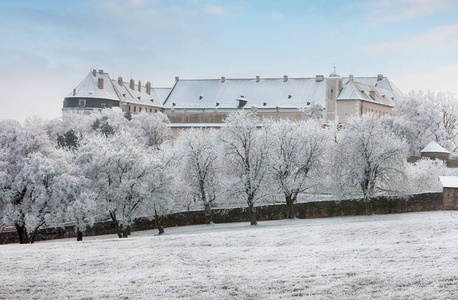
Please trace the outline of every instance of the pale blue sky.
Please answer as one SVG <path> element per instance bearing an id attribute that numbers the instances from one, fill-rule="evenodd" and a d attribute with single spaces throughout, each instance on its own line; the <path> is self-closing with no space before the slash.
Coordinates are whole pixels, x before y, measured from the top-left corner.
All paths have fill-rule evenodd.
<path id="1" fill-rule="evenodd" d="M 458 92 L 458 0 L 301 1 L 297 0 L 272 1 L 160 0 L 83 0 L 79 1 L 45 0 L 36 1 L 2 0 L 0 4 L 0 81 L 2 85 L 0 119 L 11 118 L 22 120 L 27 116 L 38 115 L 46 118 L 59 117 L 63 98 L 94 68 L 103 69 L 112 76 L 152 82 L 155 87 L 172 87 L 175 75 L 181 78 L 260 77 L 312 77 L 318 74 L 330 75 L 334 62 L 340 76 L 375 76 L 380 73 L 390 77 L 403 92 L 415 89 Z"/>

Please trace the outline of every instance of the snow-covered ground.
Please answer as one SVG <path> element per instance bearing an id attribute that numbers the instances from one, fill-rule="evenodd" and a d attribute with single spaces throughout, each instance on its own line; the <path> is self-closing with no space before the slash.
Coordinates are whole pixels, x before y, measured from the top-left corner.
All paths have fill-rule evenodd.
<path id="1" fill-rule="evenodd" d="M 156 231 L 135 232 L 127 239 L 119 239 L 114 235 L 90 237 L 78 243 L 73 239 L 47 241 L 29 245 L 0 245 L 0 299 L 27 299 L 36 298 L 47 299 L 82 298 L 113 299 L 286 299 L 458 299 L 458 210 L 402 214 L 261 222 L 256 227 L 246 223 L 204 225 L 168 228 L 163 236 L 155 236 Z"/>

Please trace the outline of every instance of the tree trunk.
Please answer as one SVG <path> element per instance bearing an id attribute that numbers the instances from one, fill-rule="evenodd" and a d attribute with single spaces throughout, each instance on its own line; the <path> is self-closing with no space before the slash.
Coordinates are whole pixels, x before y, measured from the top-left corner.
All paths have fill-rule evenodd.
<path id="1" fill-rule="evenodd" d="M 290 219 L 294 219 L 295 217 L 295 212 L 294 207 L 295 197 L 294 199 L 292 195 L 285 195 L 286 205 L 287 218 Z"/>
<path id="2" fill-rule="evenodd" d="M 30 238 L 30 243 L 34 243 L 39 229 L 39 227 L 36 227 L 33 232 L 32 236 Z"/>
<path id="3" fill-rule="evenodd" d="M 248 208 L 250 223 L 250 225 L 257 225 L 257 221 L 256 208 L 254 205 L 253 201 L 249 201 L 248 204 Z"/>
<path id="4" fill-rule="evenodd" d="M 78 228 L 77 230 L 77 241 L 83 241 L 83 232 L 81 232 Z"/>
<path id="5" fill-rule="evenodd" d="M 129 226 L 126 226 L 122 228 L 122 236 L 123 238 L 127 238 L 129 234 L 130 230 L 129 231 Z"/>
<path id="6" fill-rule="evenodd" d="M 129 224 L 126 229 L 127 229 L 127 234 L 130 235 L 131 235 L 131 227 Z"/>
<path id="7" fill-rule="evenodd" d="M 18 234 L 19 242 L 20 244 L 24 244 L 29 243 L 28 235 L 27 230 L 25 226 L 26 225 L 21 225 L 15 224 L 16 229 Z"/>
<path id="8" fill-rule="evenodd" d="M 119 238 L 122 238 L 123 236 L 122 227 L 119 226 L 121 225 L 119 225 L 116 217 L 116 213 L 114 212 L 110 212 L 110 216 L 115 226 L 116 231 Z"/>
<path id="9" fill-rule="evenodd" d="M 205 206 L 205 223 L 207 224 L 211 224 L 212 222 L 212 215 L 211 208 L 209 203 L 206 203 Z"/>
<path id="10" fill-rule="evenodd" d="M 159 231 L 159 235 L 163 234 L 164 233 L 163 222 L 163 218 L 164 218 L 163 216 L 159 216 L 157 212 L 157 210 L 155 210 L 155 216 L 156 226 L 157 226 Z"/>
<path id="11" fill-rule="evenodd" d="M 365 203 L 367 215 L 369 216 L 374 214 L 371 201 L 369 201 L 371 200 L 365 197 Z"/>
<path id="12" fill-rule="evenodd" d="M 116 226 L 115 224 L 116 228 L 116 231 L 119 238 L 122 238 L 123 236 L 123 231 L 121 227 L 116 223 L 115 222 Z"/>

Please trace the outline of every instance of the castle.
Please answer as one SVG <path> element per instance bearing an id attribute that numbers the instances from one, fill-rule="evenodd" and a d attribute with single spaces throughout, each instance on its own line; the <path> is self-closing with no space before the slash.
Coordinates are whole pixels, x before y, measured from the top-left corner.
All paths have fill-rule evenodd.
<path id="1" fill-rule="evenodd" d="M 149 81 L 143 85 L 140 81 L 136 82 L 131 78 L 128 84 L 120 77 L 116 80 L 111 79 L 109 75 L 101 70 L 92 70 L 86 77 L 64 100 L 63 111 L 84 111 L 118 107 L 124 111 L 135 113 L 145 112 L 152 113 L 161 111 L 169 117 L 172 129 L 195 127 L 219 127 L 228 113 L 242 109 L 254 110 L 262 117 L 277 119 L 288 119 L 296 121 L 307 119 L 312 114 L 324 123 L 337 120 L 342 123 L 346 123 L 350 117 L 371 113 L 381 116 L 388 114 L 393 116 L 393 108 L 396 100 L 404 97 L 403 93 L 386 77 L 381 74 L 374 77 L 340 77 L 335 71 L 327 77 L 322 75 L 306 78 L 290 78 L 286 75 L 281 78 L 262 78 L 258 76 L 253 78 L 233 79 L 222 77 L 218 79 L 189 79 L 183 80 L 176 76 L 173 88 L 154 88 Z"/>

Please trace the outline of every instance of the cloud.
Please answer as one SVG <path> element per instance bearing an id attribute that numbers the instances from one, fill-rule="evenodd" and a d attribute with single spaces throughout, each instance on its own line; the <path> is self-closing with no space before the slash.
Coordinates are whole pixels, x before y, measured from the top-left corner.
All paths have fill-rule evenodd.
<path id="1" fill-rule="evenodd" d="M 434 28 L 424 34 L 411 36 L 405 40 L 381 43 L 364 47 L 363 50 L 369 54 L 378 55 L 386 53 L 434 53 L 441 50 L 458 50 L 458 23 Z"/>
<path id="2" fill-rule="evenodd" d="M 206 14 L 217 16 L 222 16 L 220 15 L 239 13 L 243 12 L 249 9 L 249 6 L 241 4 L 242 5 L 210 5 L 206 6 L 204 10 Z"/>
<path id="3" fill-rule="evenodd" d="M 405 20 L 437 13 L 458 11 L 458 1 L 454 0 L 380 0 L 373 2 L 369 2 L 362 4 L 363 8 L 368 10 L 369 18 L 381 21 L 394 21 Z"/>
<path id="4" fill-rule="evenodd" d="M 205 8 L 205 12 L 208 14 L 215 15 L 222 15 L 224 10 L 224 7 L 222 6 L 218 6 L 212 5 L 214 6 L 208 6 Z"/>

